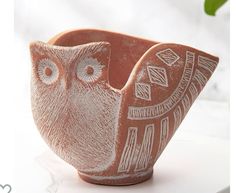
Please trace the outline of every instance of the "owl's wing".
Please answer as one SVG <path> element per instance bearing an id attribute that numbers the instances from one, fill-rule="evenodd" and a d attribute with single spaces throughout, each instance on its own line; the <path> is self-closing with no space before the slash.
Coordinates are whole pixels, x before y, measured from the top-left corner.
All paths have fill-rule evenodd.
<path id="1" fill-rule="evenodd" d="M 137 63 L 134 68 L 125 87 L 121 90 L 128 105 L 127 114 L 127 119 L 132 120 L 150 120 L 161 117 L 170 112 L 175 123 L 174 128 L 178 127 L 178 126 L 194 101 L 204 87 L 214 71 L 217 65 L 219 59 L 206 53 L 190 47 L 177 44 L 164 43 L 155 45 L 149 49 Z"/>

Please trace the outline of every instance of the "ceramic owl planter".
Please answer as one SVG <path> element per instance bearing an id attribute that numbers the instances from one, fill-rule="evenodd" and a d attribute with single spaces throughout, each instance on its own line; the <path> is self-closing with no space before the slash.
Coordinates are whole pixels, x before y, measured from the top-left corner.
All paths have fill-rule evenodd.
<path id="1" fill-rule="evenodd" d="M 142 39 L 121 34 L 97 30 L 77 30 L 62 33 L 51 39 L 48 43 L 38 42 L 31 43 L 30 48 L 32 59 L 32 109 L 35 122 L 43 138 L 55 153 L 77 169 L 82 179 L 91 183 L 113 185 L 126 185 L 138 183 L 148 179 L 152 176 L 153 166 L 180 124 L 191 106 L 213 73 L 218 63 L 218 58 L 190 47 L 182 45 L 169 43 L 161 43 Z"/>

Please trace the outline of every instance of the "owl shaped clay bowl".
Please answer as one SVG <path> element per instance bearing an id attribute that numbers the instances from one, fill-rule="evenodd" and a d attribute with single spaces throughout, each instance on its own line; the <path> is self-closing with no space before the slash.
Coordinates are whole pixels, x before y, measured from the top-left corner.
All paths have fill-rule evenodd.
<path id="1" fill-rule="evenodd" d="M 137 183 L 147 180 L 152 176 L 154 164 L 157 160 L 181 123 L 189 109 L 204 87 L 217 66 L 218 58 L 193 48 L 178 44 L 157 42 L 112 32 L 97 30 L 75 30 L 62 33 L 51 39 L 48 43 L 38 42 L 31 43 L 30 48 L 32 63 L 32 79 L 31 83 L 32 109 L 34 120 L 43 138 L 52 150 L 61 158 L 76 168 L 80 177 L 86 181 L 97 184 L 116 185 L 128 185 Z"/>

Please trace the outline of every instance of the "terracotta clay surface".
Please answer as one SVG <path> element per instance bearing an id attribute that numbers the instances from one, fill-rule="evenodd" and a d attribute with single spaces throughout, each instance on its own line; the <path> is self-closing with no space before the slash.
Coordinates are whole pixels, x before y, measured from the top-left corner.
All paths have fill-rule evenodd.
<path id="1" fill-rule="evenodd" d="M 51 39 L 48 43 L 38 42 L 31 43 L 30 48 L 32 59 L 32 109 L 35 122 L 43 138 L 55 153 L 77 169 L 81 178 L 91 183 L 113 185 L 126 185 L 138 183 L 147 180 L 152 176 L 154 164 L 183 120 L 189 109 L 206 84 L 217 66 L 218 58 L 188 46 L 170 43 L 160 43 L 121 34 L 98 30 L 75 30 L 62 33 Z"/>

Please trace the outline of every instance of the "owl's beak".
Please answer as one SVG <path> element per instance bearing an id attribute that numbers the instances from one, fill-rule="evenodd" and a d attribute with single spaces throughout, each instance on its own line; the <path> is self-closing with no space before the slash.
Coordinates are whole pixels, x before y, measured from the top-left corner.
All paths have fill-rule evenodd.
<path id="1" fill-rule="evenodd" d="M 71 79 L 68 75 L 64 75 L 66 76 L 62 79 L 62 85 L 65 90 L 68 90 L 71 86 Z"/>

